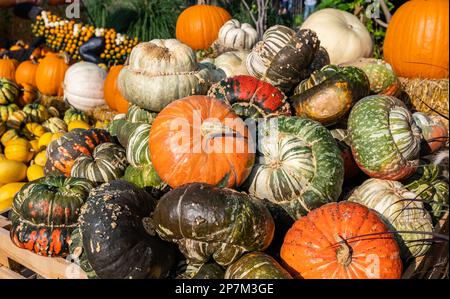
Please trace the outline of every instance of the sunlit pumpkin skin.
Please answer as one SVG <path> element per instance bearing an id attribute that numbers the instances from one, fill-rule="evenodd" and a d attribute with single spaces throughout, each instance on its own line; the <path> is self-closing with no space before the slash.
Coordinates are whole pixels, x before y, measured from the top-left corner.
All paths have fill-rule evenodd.
<path id="1" fill-rule="evenodd" d="M 98 183 L 110 182 L 111 181 L 122 177 L 128 164 L 125 150 L 119 145 L 109 142 L 101 144 L 95 148 L 91 155 L 82 154 L 77 158 L 74 161 L 71 171 L 71 176 L 85 178 L 93 182 Z"/>
<path id="2" fill-rule="evenodd" d="M 70 233 L 76 226 L 81 207 L 87 199 L 89 192 L 93 187 L 93 183 L 87 180 L 75 178 L 67 178 L 63 176 L 48 176 L 26 184 L 15 196 L 12 209 L 10 214 L 10 218 L 12 225 L 10 232 L 11 239 L 15 245 L 21 248 L 29 250 L 37 254 L 45 256 L 64 256 L 68 254 L 68 242 L 70 239 Z"/>
<path id="3" fill-rule="evenodd" d="M 250 194 L 259 198 L 265 198 L 276 204 L 280 205 L 292 218 L 296 219 L 328 202 L 337 200 L 341 192 L 344 176 L 344 166 L 340 151 L 333 137 L 327 129 L 319 123 L 307 118 L 293 117 L 277 117 L 259 123 L 258 130 L 258 156 L 252 172 L 244 186 Z"/>
<path id="4" fill-rule="evenodd" d="M 380 94 L 396 96 L 400 95 L 401 89 L 401 83 L 400 81 L 392 69 L 391 65 L 380 59 L 366 58 L 361 58 L 357 60 L 343 65 L 348 66 L 353 66 L 362 69 L 367 76 L 369 80 L 370 84 L 370 90 L 372 94 Z"/>
<path id="5" fill-rule="evenodd" d="M 237 50 L 251 50 L 258 40 L 258 35 L 257 31 L 253 27 L 253 26 L 247 23 L 241 23 L 235 19 L 231 19 L 224 24 L 220 29 L 218 35 L 218 39 L 225 47 L 230 48 Z"/>
<path id="6" fill-rule="evenodd" d="M 175 261 L 175 247 L 147 231 L 146 223 L 156 204 L 156 199 L 142 189 L 122 180 L 115 180 L 92 190 L 85 205 L 82 209 L 79 221 L 82 242 L 87 260 L 99 278 L 125 278 L 132 279 L 155 278 L 166 278 Z"/>
<path id="7" fill-rule="evenodd" d="M 0 58 L 0 78 L 9 79 L 7 80 L 15 81 L 15 75 L 17 64 L 16 66 L 17 61 L 6 57 L 4 58 Z"/>
<path id="8" fill-rule="evenodd" d="M 34 102 L 38 99 L 39 99 L 39 93 L 38 89 L 34 86 L 30 84 L 26 83 L 22 83 L 21 85 L 22 91 L 20 96 L 17 101 L 17 104 L 23 107 Z"/>
<path id="9" fill-rule="evenodd" d="M 120 113 L 127 113 L 130 104 L 121 94 L 118 88 L 117 83 L 117 79 L 119 74 L 123 67 L 123 65 L 117 65 L 111 67 L 107 76 L 104 83 L 104 94 L 105 100 L 107 104 L 110 108 L 119 112 Z"/>
<path id="10" fill-rule="evenodd" d="M 246 65 L 246 59 L 250 52 L 248 51 L 234 51 L 230 52 L 226 52 L 220 55 L 216 58 L 210 61 L 220 70 L 225 72 L 226 77 L 231 77 L 241 75 L 249 75 Z M 201 62 L 204 63 L 204 61 Z"/>
<path id="11" fill-rule="evenodd" d="M 29 60 L 22 62 L 18 67 L 15 74 L 15 79 L 16 83 L 21 85 L 24 84 L 28 84 L 34 87 L 38 87 L 36 85 L 36 72 L 38 67 L 38 63 L 32 60 Z"/>
<path id="12" fill-rule="evenodd" d="M 325 125 L 334 124 L 342 118 L 347 115 L 353 105 L 362 98 L 369 95 L 370 89 L 369 80 L 365 74 L 361 69 L 354 67 L 345 67 L 341 68 L 333 65 L 327 65 L 320 70 L 313 72 L 309 79 L 302 81 L 296 88 L 294 92 L 295 95 L 290 98 L 293 106 L 298 116 L 306 116 Z"/>
<path id="13" fill-rule="evenodd" d="M 0 184 L 5 184 L 19 182 L 23 181 L 26 177 L 27 167 L 24 163 L 5 159 L 1 159 L 0 162 Z"/>
<path id="14" fill-rule="evenodd" d="M 6 78 L 0 78 L 0 105 L 4 105 L 10 103 L 14 103 L 15 101 L 18 97 L 20 93 L 20 87 L 11 80 L 10 80 Z"/>
<path id="15" fill-rule="evenodd" d="M 162 111 L 158 115 L 153 123 L 150 133 L 149 146 L 153 164 L 159 176 L 173 188 L 187 183 L 200 182 L 227 187 L 237 187 L 245 180 L 250 173 L 254 162 L 254 143 L 246 125 L 226 104 L 218 100 L 204 96 L 192 96 L 176 101 L 170 104 Z"/>
<path id="16" fill-rule="evenodd" d="M 34 153 L 32 152 L 32 148 L 30 142 L 24 138 L 19 138 L 12 140 L 6 145 L 4 150 L 5 156 L 7 159 L 20 162 L 28 163 L 33 157 Z"/>
<path id="17" fill-rule="evenodd" d="M 219 31 L 226 21 L 230 20 L 232 17 L 226 10 L 218 6 L 206 5 L 195 5 L 187 8 L 178 17 L 176 25 L 176 38 L 185 44 L 196 50 L 205 50 L 210 47 L 213 42 L 218 38 Z"/>
<path id="18" fill-rule="evenodd" d="M 448 140 L 448 134 L 447 129 L 443 123 L 439 121 L 439 119 L 421 112 L 415 112 L 412 116 L 417 126 L 421 129 L 421 133 L 423 137 L 423 141 L 421 145 L 421 154 L 425 156 L 426 155 L 433 153 L 441 149 Z"/>
<path id="19" fill-rule="evenodd" d="M 420 131 L 415 123 L 411 114 L 403 102 L 392 96 L 376 95 L 367 97 L 359 101 L 353 108 L 350 114 L 348 122 L 348 129 L 352 147 L 352 152 L 356 162 L 361 169 L 368 175 L 372 177 L 393 180 L 399 180 L 412 174 L 416 169 L 419 163 L 420 139 Z"/>
<path id="20" fill-rule="evenodd" d="M 400 279 L 402 272 L 402 263 L 398 245 L 387 227 L 375 212 L 360 204 L 343 201 L 339 203 L 330 203 L 312 211 L 306 216 L 296 221 L 286 235 L 284 243 L 281 249 L 281 255 L 284 267 L 296 278 L 313 279 Z"/>
<path id="21" fill-rule="evenodd" d="M 69 177 L 75 160 L 82 154 L 91 156 L 96 147 L 102 143 L 111 141 L 111 137 L 107 131 L 100 129 L 92 129 L 88 130 L 78 129 L 74 129 L 74 130 L 66 134 L 49 144 L 47 151 L 47 161 L 45 167 L 45 173 L 48 174 L 54 172 L 65 175 L 65 176 Z"/>
<path id="22" fill-rule="evenodd" d="M 208 92 L 208 96 L 218 99 L 231 106 L 236 114 L 243 118 L 250 118 L 257 119 L 263 117 L 265 118 L 283 115 L 288 116 L 291 114 L 290 107 L 286 100 L 286 96 L 279 90 L 269 83 L 261 81 L 254 77 L 250 76 L 237 76 L 222 80 L 217 83 L 213 84 Z"/>
<path id="23" fill-rule="evenodd" d="M 405 3 L 397 9 L 389 23 L 385 37 L 383 51 L 385 60 L 392 65 L 393 69 L 399 76 L 411 78 L 449 78 L 449 1 L 445 0 L 413 0 Z"/>
<path id="24" fill-rule="evenodd" d="M 263 250 L 268 247 L 273 237 L 274 229 L 274 223 L 270 213 L 260 201 L 246 194 L 230 189 L 224 189 L 201 183 L 194 183 L 182 186 L 166 193 L 158 202 L 153 215 L 153 223 L 156 231 L 162 239 L 176 243 L 190 263 L 204 263 L 211 259 L 223 266 L 231 264 L 246 252 Z"/>
<path id="25" fill-rule="evenodd" d="M 348 200 L 362 204 L 377 211 L 390 229 L 395 232 L 395 236 L 402 251 L 402 256 L 405 260 L 410 257 L 416 257 L 424 255 L 431 246 L 431 241 L 425 241 L 429 238 L 433 231 L 432 219 L 421 201 L 421 197 L 405 188 L 400 182 L 377 179 L 369 179 L 360 186 L 353 190 Z M 419 201 L 414 200 L 419 198 Z"/>
<path id="26" fill-rule="evenodd" d="M 309 75 L 308 68 L 318 51 L 320 46 L 320 42 L 315 33 L 310 30 L 300 30 L 296 32 L 290 28 L 280 25 L 275 25 L 268 29 L 263 36 L 263 40 L 257 43 L 247 58 L 246 64 L 249 74 L 270 83 L 284 92 L 288 91 Z"/>
<path id="27" fill-rule="evenodd" d="M 57 54 L 49 54 L 40 62 L 36 72 L 36 85 L 39 89 L 40 93 L 49 96 L 63 96 L 64 91 L 63 88 L 63 84 L 65 73 L 69 67 L 67 57 Z"/>
<path id="28" fill-rule="evenodd" d="M 225 273 L 225 279 L 292 279 L 291 275 L 274 259 L 270 256 L 264 253 L 260 252 L 252 252 L 244 255 L 238 260 L 232 264 L 228 267 Z"/>

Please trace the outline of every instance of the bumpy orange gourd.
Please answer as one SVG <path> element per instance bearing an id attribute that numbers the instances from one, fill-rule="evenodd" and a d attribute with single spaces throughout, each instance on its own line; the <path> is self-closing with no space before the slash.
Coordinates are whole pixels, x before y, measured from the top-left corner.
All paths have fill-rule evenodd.
<path id="1" fill-rule="evenodd" d="M 281 250 L 281 257 L 286 269 L 296 278 L 315 279 L 364 279 L 368 278 L 385 279 L 397 279 L 401 277 L 402 269 L 399 247 L 394 238 L 386 226 L 375 212 L 360 204 L 345 201 L 338 203 L 330 203 L 312 211 L 308 215 L 297 220 L 286 235 Z"/>
<path id="2" fill-rule="evenodd" d="M 52 96 L 63 96 L 63 88 L 62 84 L 64 80 L 65 73 L 69 67 L 68 63 L 68 59 L 66 56 L 58 54 L 47 54 L 45 58 L 40 62 L 36 72 L 36 84 L 40 92 L 45 95 Z"/>
<path id="3" fill-rule="evenodd" d="M 117 79 L 120 72 L 124 65 L 117 65 L 111 67 L 107 76 L 104 83 L 104 97 L 107 104 L 110 108 L 119 112 L 120 113 L 126 113 L 129 107 L 129 103 L 121 94 L 117 86 Z"/>
<path id="4" fill-rule="evenodd" d="M 223 8 L 217 6 L 203 5 L 195 5 L 187 8 L 178 16 L 176 27 L 176 38 L 193 49 L 196 50 L 206 49 L 210 47 L 213 42 L 218 38 L 218 34 L 220 29 L 225 22 L 231 19 L 231 15 Z"/>
<path id="5" fill-rule="evenodd" d="M 151 127 L 149 142 L 149 147 L 153 165 L 159 176 L 173 188 L 188 183 L 199 182 L 228 187 L 238 187 L 248 176 L 252 168 L 255 156 L 250 146 L 253 142 L 244 121 L 237 116 L 229 106 L 218 100 L 204 96 L 190 96 L 171 103 L 159 113 Z"/>
<path id="6" fill-rule="evenodd" d="M 15 76 L 15 80 L 17 84 L 28 84 L 34 87 L 36 87 L 36 72 L 38 67 L 38 63 L 32 60 L 28 60 L 21 63 L 16 70 Z"/>
<path id="7" fill-rule="evenodd" d="M 0 78 L 6 78 L 10 80 L 15 81 L 15 74 L 17 65 L 17 61 L 13 59 L 10 59 L 6 57 L 4 58 L 0 58 Z"/>
<path id="8" fill-rule="evenodd" d="M 449 78 L 449 0 L 413 0 L 405 3 L 394 14 L 388 26 L 384 43 L 384 57 L 387 62 L 391 64 L 396 74 L 403 77 L 438 78 Z"/>

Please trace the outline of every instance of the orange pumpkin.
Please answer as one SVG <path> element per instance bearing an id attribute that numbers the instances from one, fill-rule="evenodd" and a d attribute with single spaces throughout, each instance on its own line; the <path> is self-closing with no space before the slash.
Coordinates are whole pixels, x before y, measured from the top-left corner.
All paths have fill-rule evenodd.
<path id="1" fill-rule="evenodd" d="M 9 59 L 8 57 L 3 57 L 5 58 L 0 58 L 0 78 L 4 78 L 8 79 L 12 81 L 15 81 L 15 74 L 18 62 L 17 61 L 13 59 Z"/>
<path id="2" fill-rule="evenodd" d="M 69 67 L 68 60 L 68 56 L 61 54 L 47 54 L 45 58 L 40 62 L 36 72 L 36 84 L 40 92 L 45 95 L 52 96 L 63 96 L 63 88 L 62 84 L 64 80 L 65 73 Z"/>
<path id="3" fill-rule="evenodd" d="M 118 89 L 117 84 L 117 79 L 120 72 L 124 65 L 118 65 L 111 67 L 107 76 L 104 83 L 104 97 L 107 104 L 112 110 L 116 110 L 120 113 L 127 113 L 129 106 L 129 102 L 123 97 Z"/>
<path id="4" fill-rule="evenodd" d="M 164 181 L 174 188 L 187 183 L 199 182 L 228 187 L 237 187 L 246 179 L 252 168 L 255 156 L 250 147 L 253 142 L 244 121 L 237 116 L 230 107 L 218 100 L 204 96 L 190 96 L 171 103 L 158 114 L 151 128 L 149 142 L 150 153 L 155 170 Z"/>
<path id="5" fill-rule="evenodd" d="M 20 86 L 22 87 L 22 91 L 20 96 L 18 100 L 17 99 L 17 104 L 21 107 L 23 107 L 28 104 L 32 103 L 38 99 L 39 97 L 39 93 L 36 87 L 32 85 L 27 83 L 24 83 Z"/>
<path id="6" fill-rule="evenodd" d="M 342 279 L 346 278 L 357 279 L 375 278 L 382 279 L 397 279 L 401 277 L 402 269 L 399 247 L 394 238 L 386 226 L 375 212 L 360 204 L 344 201 L 339 203 L 330 203 L 312 211 L 308 215 L 297 220 L 286 235 L 281 250 L 281 258 L 287 269 L 292 273 L 295 278 L 316 279 Z"/>
<path id="7" fill-rule="evenodd" d="M 449 78 L 449 0 L 413 0 L 405 3 L 395 12 L 388 26 L 384 43 L 384 57 L 387 62 L 391 64 L 396 74 L 404 77 L 437 78 Z"/>
<path id="8" fill-rule="evenodd" d="M 209 5 L 202 5 L 195 5 L 187 8 L 178 16 L 176 27 L 176 38 L 193 49 L 196 50 L 206 49 L 210 47 L 213 42 L 218 38 L 218 34 L 220 29 L 225 22 L 231 19 L 231 15 L 224 9 L 220 7 Z"/>
<path id="9" fill-rule="evenodd" d="M 17 84 L 23 84 L 25 83 L 33 86 L 36 87 L 36 72 L 38 67 L 38 63 L 32 60 L 29 60 L 22 62 L 18 67 L 15 74 L 15 79 Z"/>

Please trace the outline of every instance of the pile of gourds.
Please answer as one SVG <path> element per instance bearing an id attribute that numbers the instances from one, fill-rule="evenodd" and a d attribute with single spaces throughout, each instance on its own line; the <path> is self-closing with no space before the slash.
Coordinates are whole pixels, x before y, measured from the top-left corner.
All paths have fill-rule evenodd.
<path id="1" fill-rule="evenodd" d="M 371 42 L 365 28 L 356 17 L 338 10 L 323 10 L 311 16 L 298 31 L 279 25 L 269 28 L 259 41 L 253 28 L 217 13 L 217 23 L 222 18 L 213 38 L 206 36 L 196 48 L 209 47 L 212 43 L 221 44 L 222 54 L 199 62 L 193 48 L 175 39 L 155 40 L 135 45 L 125 66 L 113 66 L 108 72 L 92 63 L 78 62 L 70 65 L 58 54 L 49 54 L 37 66 L 36 83 L 40 98 L 22 109 L 11 107 L 26 92 L 10 79 L 0 79 L 0 103 L 5 110 L 5 157 L 10 160 L 0 161 L 0 180 L 10 176 L 14 163 L 15 182 L 24 182 L 29 162 L 40 167 L 40 175 L 29 176 L 29 183 L 17 185 L 11 211 L 11 239 L 17 246 L 45 256 L 72 256 L 90 278 L 400 278 L 410 259 L 425 255 L 432 244 L 433 225 L 448 209 L 448 182 L 439 166 L 425 159 L 445 146 L 448 136 L 445 126 L 433 117 L 420 112 L 413 113 L 398 97 L 403 90 L 394 67 L 382 60 L 371 59 Z M 333 26 L 316 27 L 323 20 L 349 23 L 338 34 L 358 39 L 365 47 L 345 49 L 330 46 Z M 105 103 L 116 114 L 110 123 L 90 127 L 88 114 L 99 120 L 105 113 L 95 114 Z M 72 106 L 64 112 L 44 98 L 62 96 Z M 37 84 L 41 79 L 56 84 L 51 91 Z M 177 29 L 177 37 L 187 43 L 188 32 Z"/>

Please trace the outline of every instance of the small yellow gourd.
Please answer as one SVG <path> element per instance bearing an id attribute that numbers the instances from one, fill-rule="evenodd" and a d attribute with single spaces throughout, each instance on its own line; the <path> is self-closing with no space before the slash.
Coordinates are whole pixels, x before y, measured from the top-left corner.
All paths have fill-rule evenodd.
<path id="1" fill-rule="evenodd" d="M 8 183 L 19 182 L 23 181 L 26 177 L 27 167 L 24 163 L 10 160 L 6 159 L 7 160 L 0 160 L 0 183 L 6 184 Z"/>
<path id="2" fill-rule="evenodd" d="M 33 181 L 40 178 L 44 177 L 44 167 L 40 165 L 34 164 L 27 169 L 27 177 L 28 181 Z"/>
<path id="3" fill-rule="evenodd" d="M 28 162 L 33 158 L 34 154 L 32 150 L 32 147 L 29 141 L 24 138 L 18 138 L 13 140 L 9 141 L 5 147 L 4 154 L 5 152 L 5 157 L 10 160 L 27 163 Z"/>
<path id="4" fill-rule="evenodd" d="M 20 189 L 27 183 L 23 182 L 19 182 L 21 183 L 9 183 L 4 185 L 0 187 L 0 212 L 5 210 L 11 207 L 15 194 L 20 191 Z"/>
<path id="5" fill-rule="evenodd" d="M 35 156 L 34 163 L 40 166 L 45 166 L 45 164 L 47 160 L 46 154 L 46 150 L 43 150 L 40 152 Z"/>

